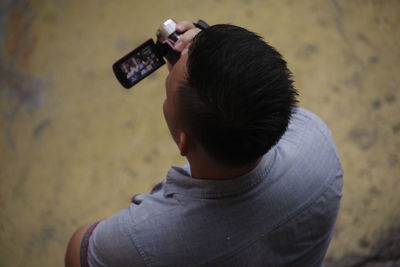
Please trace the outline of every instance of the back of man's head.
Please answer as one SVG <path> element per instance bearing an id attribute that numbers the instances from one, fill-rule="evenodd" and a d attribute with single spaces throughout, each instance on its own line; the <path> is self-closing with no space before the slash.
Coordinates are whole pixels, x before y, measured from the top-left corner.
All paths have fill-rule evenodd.
<path id="1" fill-rule="evenodd" d="M 285 62 L 280 54 L 254 33 L 236 26 L 223 24 L 212 26 L 201 32 L 194 38 L 189 50 L 186 79 L 178 90 L 180 112 L 183 124 L 187 131 L 193 135 L 215 161 L 226 166 L 239 166 L 254 162 L 276 144 L 286 130 L 293 108 L 296 104 L 296 91 L 293 86 L 290 73 Z"/>

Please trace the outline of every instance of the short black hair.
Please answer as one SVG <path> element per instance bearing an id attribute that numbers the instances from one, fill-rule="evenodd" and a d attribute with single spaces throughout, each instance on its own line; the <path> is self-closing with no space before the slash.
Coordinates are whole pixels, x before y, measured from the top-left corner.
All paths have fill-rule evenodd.
<path id="1" fill-rule="evenodd" d="M 260 36 L 241 27 L 225 24 L 220 24 L 209 27 L 196 35 L 189 49 L 186 77 L 178 89 L 178 100 L 182 122 L 187 131 L 191 132 L 202 145 L 209 155 L 222 165 L 229 166 L 236 166 L 248 164 L 254 162 L 273 147 L 286 131 L 293 109 L 297 103 L 296 97 L 297 93 L 293 86 L 293 82 L 285 60 L 274 48 L 266 43 Z"/>

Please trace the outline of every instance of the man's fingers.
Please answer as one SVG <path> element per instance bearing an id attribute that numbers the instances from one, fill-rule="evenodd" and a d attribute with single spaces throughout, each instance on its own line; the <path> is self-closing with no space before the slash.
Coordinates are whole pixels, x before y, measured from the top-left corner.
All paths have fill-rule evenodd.
<path id="1" fill-rule="evenodd" d="M 179 39 L 176 43 L 174 48 L 175 48 L 176 51 L 181 52 L 189 45 L 192 40 L 201 30 L 201 29 L 196 28 L 192 28 L 181 35 Z"/>
<path id="2" fill-rule="evenodd" d="M 171 71 L 173 67 L 173 66 L 168 60 L 167 63 L 168 71 L 171 72 Z"/>
<path id="3" fill-rule="evenodd" d="M 183 22 L 178 22 L 176 25 L 176 30 L 178 33 L 182 33 L 193 28 L 195 28 L 194 24 L 190 22 L 186 21 L 181 21 Z"/>
<path id="4" fill-rule="evenodd" d="M 202 30 L 195 27 L 193 23 L 187 21 L 183 21 L 176 24 L 176 30 L 178 33 L 182 33 L 179 39 L 176 43 L 174 47 L 176 51 L 181 52 L 189 45 L 191 41 L 197 33 Z"/>

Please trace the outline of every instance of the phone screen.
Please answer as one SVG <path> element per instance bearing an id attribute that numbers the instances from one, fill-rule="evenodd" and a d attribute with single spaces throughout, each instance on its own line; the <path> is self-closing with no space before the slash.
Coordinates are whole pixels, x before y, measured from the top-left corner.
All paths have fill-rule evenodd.
<path id="1" fill-rule="evenodd" d="M 129 53 L 113 64 L 113 71 L 121 85 L 126 88 L 130 88 L 137 83 L 152 73 L 160 67 L 165 64 L 165 62 L 161 54 L 159 49 L 156 45 L 152 39 L 150 39 Z"/>

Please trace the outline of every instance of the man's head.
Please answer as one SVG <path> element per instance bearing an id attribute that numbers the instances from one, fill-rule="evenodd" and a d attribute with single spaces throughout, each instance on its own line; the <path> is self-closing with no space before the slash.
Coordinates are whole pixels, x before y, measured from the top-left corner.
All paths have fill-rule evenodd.
<path id="1" fill-rule="evenodd" d="M 296 91 L 293 87 L 290 73 L 285 62 L 277 51 L 262 40 L 259 36 L 240 27 L 229 25 L 214 25 L 201 32 L 194 38 L 187 54 L 184 53 L 171 72 L 167 81 L 167 99 L 164 105 L 164 111 L 167 122 L 173 136 L 184 155 L 186 146 L 181 147 L 180 142 L 188 137 L 202 147 L 215 162 L 225 166 L 239 166 L 253 163 L 277 143 L 286 130 L 293 108 L 296 104 Z"/>

